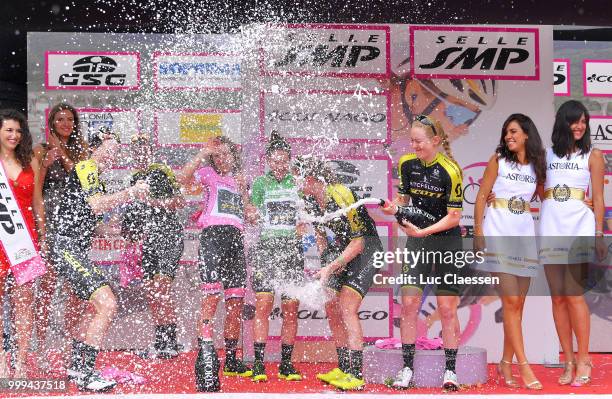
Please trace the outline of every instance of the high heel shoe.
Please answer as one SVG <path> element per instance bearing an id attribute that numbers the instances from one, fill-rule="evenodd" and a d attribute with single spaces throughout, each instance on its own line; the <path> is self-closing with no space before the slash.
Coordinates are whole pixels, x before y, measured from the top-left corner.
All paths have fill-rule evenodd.
<path id="1" fill-rule="evenodd" d="M 496 368 L 497 374 L 497 378 L 496 380 L 498 385 L 505 385 L 506 387 L 513 388 L 519 388 L 520 386 L 514 379 L 510 378 L 506 379 L 503 373 L 501 368 L 503 364 L 507 364 L 512 365 L 512 363 L 513 362 L 502 359 L 499 364 L 497 364 Z"/>
<path id="2" fill-rule="evenodd" d="M 589 367 L 589 373 L 588 375 L 584 375 L 578 376 L 577 374 L 571 385 L 573 387 L 581 387 L 590 384 L 592 380 L 591 377 L 591 373 L 593 366 L 591 361 L 590 360 L 582 364 L 588 367 Z"/>
<path id="3" fill-rule="evenodd" d="M 535 390 L 542 390 L 543 386 L 539 380 L 535 379 L 534 381 L 528 383 L 527 384 L 521 372 L 521 377 L 523 380 L 526 389 Z M 520 366 L 529 366 L 529 362 L 524 362 L 522 363 L 516 363 Z"/>
<path id="4" fill-rule="evenodd" d="M 559 385 L 567 385 L 571 383 L 573 379 L 573 375 L 575 368 L 576 365 L 574 361 L 566 361 L 565 364 L 564 370 L 560 377 L 559 376 L 558 381 Z"/>

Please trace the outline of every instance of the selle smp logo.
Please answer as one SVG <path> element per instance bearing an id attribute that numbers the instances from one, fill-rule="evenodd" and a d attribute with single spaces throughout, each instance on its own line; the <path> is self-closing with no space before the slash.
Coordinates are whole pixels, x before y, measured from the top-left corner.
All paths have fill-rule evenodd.
<path id="1" fill-rule="evenodd" d="M 138 89 L 139 77 L 139 54 L 126 52 L 109 52 L 105 53 L 99 52 L 51 52 L 46 52 L 46 87 L 50 90 L 102 90 L 133 90 Z"/>
<path id="2" fill-rule="evenodd" d="M 263 42 L 263 51 L 262 74 L 287 74 L 364 77 L 387 76 L 390 72 L 388 57 L 387 45 L 390 39 L 390 28 L 386 26 L 344 25 L 289 25 L 274 29 L 270 29 L 268 36 Z"/>
<path id="3" fill-rule="evenodd" d="M 483 77 L 495 79 L 539 80 L 539 30 L 534 28 L 479 28 L 410 26 L 411 68 L 416 77 L 461 78 L 470 78 Z"/>

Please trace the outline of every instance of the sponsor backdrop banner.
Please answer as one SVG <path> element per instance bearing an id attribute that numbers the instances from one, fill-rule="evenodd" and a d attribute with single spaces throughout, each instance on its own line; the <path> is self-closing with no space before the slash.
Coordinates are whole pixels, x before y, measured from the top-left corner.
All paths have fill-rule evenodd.
<path id="1" fill-rule="evenodd" d="M 328 157 L 346 185 L 356 188 L 359 195 L 392 197 L 397 189 L 397 162 L 402 155 L 410 151 L 409 139 L 410 121 L 421 112 L 440 120 L 449 137 L 454 156 L 465 170 L 464 189 L 466 198 L 462 221 L 466 235 L 472 231 L 474 202 L 486 163 L 499 142 L 503 121 L 512 113 L 521 112 L 531 116 L 548 146 L 553 119 L 552 27 L 443 26 L 290 24 L 286 25 L 255 25 L 246 30 L 244 34 L 258 44 L 251 53 L 258 56 L 243 59 L 243 83 L 242 132 L 248 156 L 245 162 L 251 170 L 263 172 L 261 162 L 266 139 L 274 129 L 292 140 L 294 155 L 316 154 Z M 502 327 L 498 314 L 501 306 L 497 296 L 461 300 L 462 343 L 486 347 L 491 362 L 500 360 Z M 527 331 L 538 322 L 540 334 L 525 334 L 529 359 L 538 362 L 557 362 L 558 352 L 548 297 L 528 297 L 525 318 Z M 440 333 L 439 318 L 435 309 L 435 297 L 426 299 L 434 313 L 421 321 L 420 333 L 434 336 Z M 397 227 L 374 207 L 368 210 L 378 223 L 389 223 L 394 243 L 398 235 Z M 399 306 L 386 307 L 379 305 L 399 324 Z M 378 321 L 370 318 L 362 320 L 366 331 Z M 384 296 L 389 294 L 372 291 L 369 296 Z M 309 246 L 308 259 L 316 257 Z M 394 328 L 393 335 L 399 338 L 399 329 Z M 536 217 L 538 204 L 534 204 Z"/>
<path id="2" fill-rule="evenodd" d="M 591 117 L 590 124 L 591 139 L 595 148 L 599 148 L 603 152 L 606 168 L 606 173 L 604 181 L 604 200 L 607 207 L 604 222 L 604 232 L 607 236 L 612 234 L 612 58 L 612 42 L 605 42 L 583 41 L 579 42 L 567 41 L 554 41 L 554 55 L 557 61 L 562 59 L 566 65 L 567 72 L 560 72 L 555 65 L 555 95 L 559 96 L 558 91 L 567 93 L 567 97 L 555 97 L 555 109 L 565 101 L 572 99 L 580 101 L 588 108 Z M 609 266 L 601 269 L 606 276 L 602 279 L 600 284 L 585 295 L 591 311 L 591 332 L 590 351 L 612 352 L 612 343 L 609 339 L 609 332 L 612 328 L 612 294 L 607 284 L 612 278 L 612 270 Z M 559 85 L 568 89 L 556 89 Z"/>
<path id="3" fill-rule="evenodd" d="M 397 184 L 397 161 L 410 150 L 409 131 L 413 115 L 425 113 L 440 121 L 448 135 L 454 157 L 464 170 L 464 209 L 461 223 L 467 236 L 472 232 L 473 204 L 486 163 L 499 142 L 502 123 L 510 113 L 523 112 L 532 118 L 549 146 L 555 105 L 571 96 L 585 100 L 593 114 L 594 139 L 603 150 L 612 135 L 605 116 L 612 114 L 606 95 L 612 95 L 605 57 L 611 47 L 595 46 L 579 55 L 553 47 L 551 26 L 445 26 L 298 24 L 294 25 L 254 25 L 245 28 L 241 41 L 228 35 L 210 35 L 68 34 L 30 33 L 28 39 L 29 118 L 38 142 L 45 137 L 47 109 L 64 100 L 81 109 L 85 133 L 110 123 L 127 139 L 133 131 L 147 131 L 156 145 L 157 156 L 177 170 L 210 138 L 225 133 L 242 144 L 245 170 L 249 180 L 264 172 L 264 144 L 273 129 L 290 139 L 295 155 L 314 154 L 327 156 L 343 182 L 362 196 L 393 197 Z M 194 186 L 186 189 L 187 206 L 180 214 L 186 225 L 183 264 L 176 281 L 182 339 L 189 347 L 195 336 L 195 315 L 199 303 L 198 280 L 195 264 L 199 233 L 188 217 L 197 210 L 202 188 Z M 500 360 L 502 326 L 499 317 L 500 302 L 496 296 L 461 301 L 462 344 L 486 347 L 490 361 Z M 558 351 L 549 298 L 529 296 L 525 317 L 527 355 L 534 362 L 558 362 Z M 400 336 L 395 323 L 399 318 L 397 293 L 373 292 L 361 308 L 367 338 Z M 96 239 L 92 258 L 106 262 L 109 273 L 116 273 L 116 256 L 125 243 L 111 228 L 108 236 Z M 123 303 L 111 337 L 134 329 L 137 318 L 147 318 L 141 299 Z M 313 317 L 313 309 L 301 308 L 300 336 L 311 341 L 327 333 L 322 311 Z M 389 232 L 391 243 L 401 240 L 395 225 L 375 208 L 368 208 L 382 233 Z M 114 187 L 120 188 L 130 161 L 128 148 L 122 148 L 120 169 L 109 172 Z M 439 333 L 439 320 L 435 312 L 422 320 L 421 332 L 433 337 Z M 141 347 L 146 341 L 124 333 L 121 342 L 108 342 L 108 346 Z M 309 259 L 316 265 L 316 252 L 308 235 Z M 246 236 L 249 247 L 255 242 L 258 232 L 249 230 Z M 107 215 L 106 220 L 116 227 L 119 216 Z M 279 317 L 274 319 L 272 333 L 278 333 Z M 245 338 L 249 348 L 250 325 L 246 325 Z M 435 298 L 426 298 L 429 307 L 435 310 Z M 535 220 L 539 205 L 532 203 Z M 612 153 L 606 154 L 609 167 Z M 539 334 L 529 334 L 537 326 Z"/>

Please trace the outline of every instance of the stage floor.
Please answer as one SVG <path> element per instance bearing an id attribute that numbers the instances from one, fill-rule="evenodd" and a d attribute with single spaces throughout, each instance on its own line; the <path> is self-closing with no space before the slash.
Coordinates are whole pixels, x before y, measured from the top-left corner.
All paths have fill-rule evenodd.
<path id="1" fill-rule="evenodd" d="M 174 360 L 144 360 L 133 354 L 125 352 L 108 352 L 99 354 L 98 367 L 111 366 L 130 371 L 145 377 L 147 381 L 141 385 L 120 384 L 110 393 L 94 395 L 82 395 L 87 398 L 108 397 L 144 398 L 154 396 L 168 398 L 191 397 L 209 397 L 210 394 L 196 394 L 193 371 L 196 352 L 184 353 Z M 612 395 L 612 354 L 593 354 L 593 381 L 588 387 L 578 388 L 557 385 L 556 379 L 561 372 L 560 368 L 548 368 L 538 365 L 534 366 L 534 371 L 544 386 L 543 391 L 532 391 L 525 389 L 511 389 L 495 385 L 495 365 L 489 365 L 489 381 L 485 384 L 474 386 L 466 386 L 452 396 L 457 398 L 478 397 L 485 395 L 510 395 L 503 398 L 524 398 L 530 395 L 541 397 L 556 397 L 573 394 L 571 399 L 577 399 L 583 395 L 604 394 Z M 269 395 L 276 393 L 286 399 L 319 399 L 337 397 L 342 393 L 322 383 L 315 377 L 317 373 L 328 370 L 334 366 L 330 363 L 309 364 L 297 362 L 296 366 L 306 378 L 300 382 L 288 382 L 280 380 L 276 377 L 278 364 L 269 364 L 267 368 L 269 379 L 266 383 L 253 383 L 249 379 L 230 377 L 222 377 L 222 393 L 214 394 L 216 398 L 241 399 L 263 399 L 278 395 Z M 383 385 L 368 384 L 364 390 L 358 393 L 350 393 L 356 398 L 372 398 L 399 393 Z M 62 394 L 16 395 L 0 391 L 0 397 L 43 397 L 78 396 L 83 394 L 71 383 L 67 393 Z M 437 396 L 443 392 L 441 388 L 421 388 L 399 392 L 411 395 Z M 30 378 L 41 378 L 41 374 L 31 373 Z M 64 377 L 63 373 L 57 372 L 56 378 Z M 52 359 L 53 363 L 58 364 L 57 359 Z M 253 393 L 265 393 L 265 395 L 257 395 Z M 518 373 L 515 365 L 515 375 Z"/>

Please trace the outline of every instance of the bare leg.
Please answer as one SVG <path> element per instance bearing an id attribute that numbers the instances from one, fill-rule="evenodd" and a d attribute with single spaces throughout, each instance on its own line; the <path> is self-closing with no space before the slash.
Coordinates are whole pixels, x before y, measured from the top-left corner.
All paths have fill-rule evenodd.
<path id="1" fill-rule="evenodd" d="M 298 325 L 297 317 L 298 315 L 299 301 L 295 300 L 286 300 L 282 302 L 281 307 L 283 315 L 283 321 L 281 333 L 281 343 L 288 345 L 294 345 L 296 336 L 297 335 Z"/>
<path id="2" fill-rule="evenodd" d="M 575 361 L 573 349 L 571 323 L 569 313 L 567 298 L 564 286 L 565 277 L 567 265 L 545 265 L 545 270 L 551 293 L 552 307 L 554 321 L 561 347 L 565 357 L 566 362 Z"/>
<path id="3" fill-rule="evenodd" d="M 227 339 L 233 339 L 238 340 L 240 337 L 242 322 L 243 298 L 231 298 L 225 300 L 226 310 L 226 315 L 224 329 L 224 337 Z"/>
<path id="4" fill-rule="evenodd" d="M 0 271 L 0 378 L 9 378 L 9 370 L 7 360 L 7 354 L 4 350 L 4 315 L 2 310 L 4 309 L 4 303 L 3 301 L 5 292 L 6 284 L 7 271 Z"/>
<path id="5" fill-rule="evenodd" d="M 442 336 L 445 348 L 450 349 L 458 349 L 459 337 L 456 333 L 456 325 L 458 321 L 457 314 L 457 308 L 459 301 L 459 296 L 437 296 L 438 310 L 440 314 L 442 327 Z"/>
<path id="6" fill-rule="evenodd" d="M 325 306 L 326 312 L 328 319 L 329 326 L 337 348 L 347 347 L 348 343 L 348 336 L 347 329 L 344 323 L 340 309 L 339 301 L 339 297 L 335 296 L 331 301 L 327 302 Z"/>
<path id="7" fill-rule="evenodd" d="M 173 279 L 167 276 L 161 275 L 157 275 L 151 280 L 146 280 L 145 285 L 148 303 L 154 322 L 156 326 L 176 323 L 176 319 L 174 305 L 171 294 Z"/>
<path id="8" fill-rule="evenodd" d="M 521 376 L 526 385 L 534 388 L 537 380 L 527 360 L 524 349 L 524 344 L 522 330 L 522 314 L 526 296 L 530 282 L 530 278 L 517 276 L 506 273 L 494 273 L 500 279 L 502 294 L 503 317 L 504 329 L 504 338 L 510 341 L 512 351 L 516 356 Z M 503 370 L 508 369 L 507 364 L 502 363 Z M 508 377 L 505 371 L 504 375 L 507 381 Z M 505 355 L 504 359 L 509 360 Z"/>
<path id="9" fill-rule="evenodd" d="M 343 287 L 340 293 L 339 300 L 339 304 L 343 321 L 348 335 L 348 348 L 351 350 L 363 350 L 363 336 L 361 324 L 358 315 L 358 311 L 362 301 L 362 297 L 355 291 L 346 287 Z"/>
<path id="10" fill-rule="evenodd" d="M 200 337 L 207 339 L 213 339 L 213 331 L 214 319 L 217 308 L 220 298 L 220 294 L 215 294 L 213 295 L 205 295 L 202 301 L 202 307 L 200 323 Z"/>
<path id="11" fill-rule="evenodd" d="M 116 299 L 110 287 L 108 286 L 103 286 L 94 293 L 90 299 L 95 308 L 95 314 L 88 328 L 84 342 L 89 345 L 95 348 L 99 348 L 106 333 L 116 313 L 117 307 Z"/>
<path id="12" fill-rule="evenodd" d="M 14 285 L 11 296 L 12 304 L 15 310 L 15 328 L 18 348 L 15 367 L 15 378 L 27 378 L 27 356 L 33 325 L 34 316 L 33 305 L 34 301 L 33 284 L 31 282 L 20 286 Z"/>
<path id="13" fill-rule="evenodd" d="M 586 265 L 578 264 L 573 265 L 568 265 L 568 271 L 566 274 L 566 289 L 568 293 L 566 300 L 569 316 L 572 331 L 576 337 L 577 345 L 577 361 L 576 376 L 590 376 L 591 370 L 589 352 L 590 324 L 590 311 L 583 296 L 584 290 L 584 283 L 587 271 Z"/>
<path id="14" fill-rule="evenodd" d="M 53 267 L 49 267 L 44 275 L 40 279 L 38 289 L 35 300 L 35 322 L 36 335 L 39 345 L 39 353 L 42 357 L 47 355 L 46 344 L 45 346 L 49 322 L 49 318 L 51 303 L 57 282 L 57 278 Z"/>
<path id="15" fill-rule="evenodd" d="M 414 344 L 416 341 L 418 314 L 421 305 L 422 297 L 422 291 L 415 287 L 403 287 L 401 299 L 402 303 L 400 324 L 401 342 L 404 344 Z"/>
<path id="16" fill-rule="evenodd" d="M 269 317 L 272 311 L 274 300 L 274 295 L 270 293 L 256 293 L 256 308 L 253 328 L 254 334 L 254 342 L 259 343 L 265 343 L 267 340 L 269 332 Z"/>

